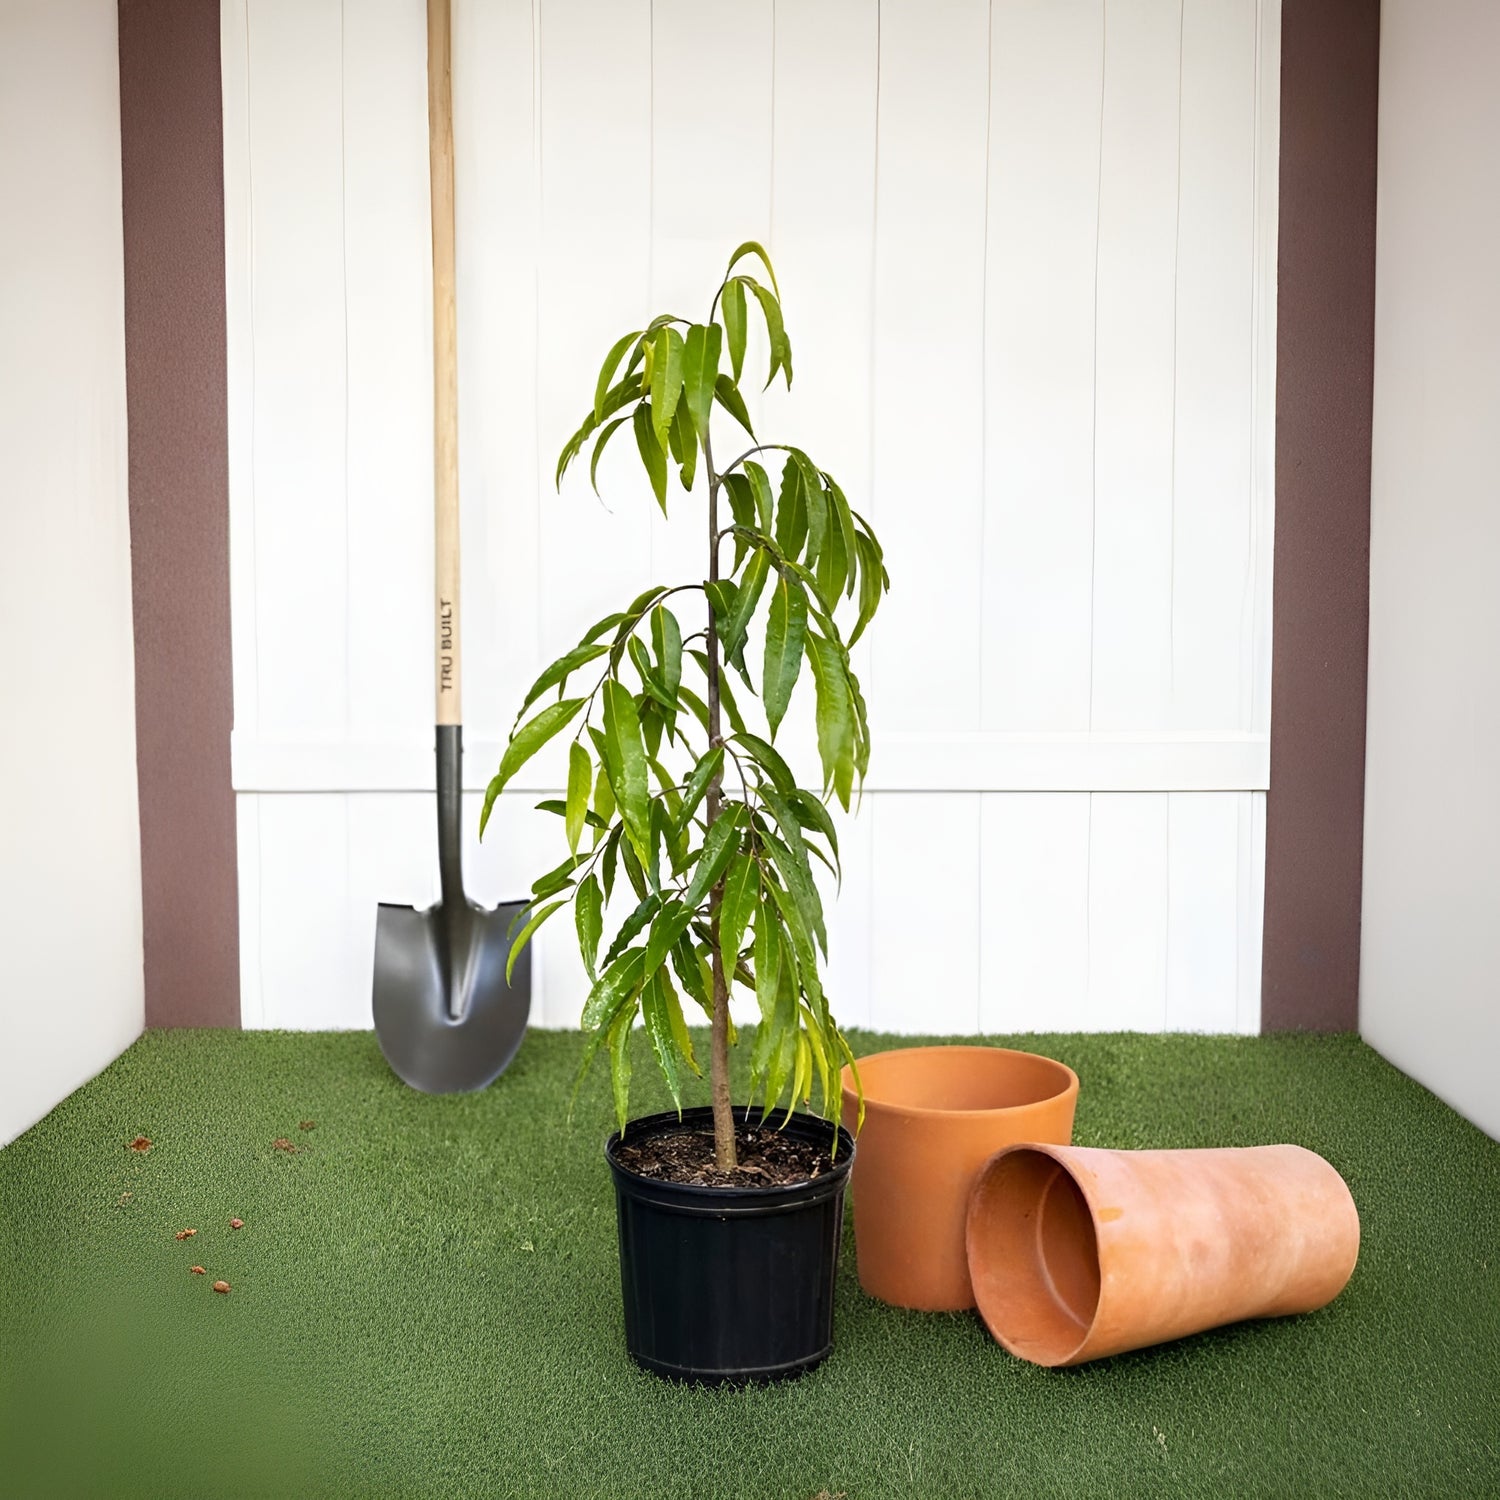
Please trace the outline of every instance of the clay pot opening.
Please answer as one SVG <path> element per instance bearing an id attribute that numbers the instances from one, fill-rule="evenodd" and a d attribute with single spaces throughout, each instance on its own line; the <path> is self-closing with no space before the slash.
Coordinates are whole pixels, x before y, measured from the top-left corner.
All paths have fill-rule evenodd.
<path id="1" fill-rule="evenodd" d="M 1001 1048 L 940 1046 L 880 1052 L 859 1060 L 859 1071 L 867 1108 L 874 1106 L 897 1111 L 947 1114 L 1017 1108 L 1041 1103 L 1076 1089 L 1076 1075 L 1064 1065 L 1049 1058 Z"/>
<path id="2" fill-rule="evenodd" d="M 976 1300 L 990 1331 L 1012 1354 L 1051 1367 L 1067 1362 L 1083 1346 L 1098 1311 L 1101 1281 L 1099 1250 L 1094 1222 L 1085 1196 L 1067 1168 L 1047 1153 L 1022 1147 L 1011 1149 L 981 1176 L 968 1209 L 967 1234 L 970 1245 L 983 1242 L 984 1255 L 969 1254 Z"/>

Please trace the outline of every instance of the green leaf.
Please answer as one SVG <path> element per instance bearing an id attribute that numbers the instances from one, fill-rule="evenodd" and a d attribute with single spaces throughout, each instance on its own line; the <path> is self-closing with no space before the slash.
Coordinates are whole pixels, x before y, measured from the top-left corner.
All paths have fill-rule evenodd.
<path id="1" fill-rule="evenodd" d="M 677 942 L 688 929 L 695 913 L 693 909 L 680 901 L 673 900 L 665 903 L 660 907 L 652 921 L 645 953 L 643 973 L 649 977 L 659 968 Z"/>
<path id="2" fill-rule="evenodd" d="M 665 995 L 671 983 L 659 968 L 651 973 L 642 992 L 642 1015 L 648 1038 L 679 1115 L 682 1109 L 681 1080 L 677 1062 L 677 1049 Z"/>
<path id="3" fill-rule="evenodd" d="M 678 1053 L 694 1074 L 701 1075 L 701 1069 L 695 1058 L 691 1037 L 688 1031 L 679 1000 L 666 969 L 661 969 L 657 976 L 661 983 L 670 1034 Z"/>
<path id="4" fill-rule="evenodd" d="M 683 397 L 699 437 L 707 436 L 717 377 L 721 348 L 722 332 L 717 324 L 691 326 L 686 336 L 682 361 Z"/>
<path id="5" fill-rule="evenodd" d="M 586 699 L 574 698 L 550 704 L 513 734 L 504 752 L 497 772 L 487 787 L 480 820 L 480 833 L 482 837 L 497 797 L 516 772 L 551 738 L 575 716 Z"/>
<path id="6" fill-rule="evenodd" d="M 810 630 L 805 640 L 807 658 L 813 673 L 816 691 L 816 731 L 825 793 L 832 787 L 846 811 L 849 807 L 854 768 L 855 734 L 854 712 L 848 686 L 846 661 L 842 648 Z"/>
<path id="7" fill-rule="evenodd" d="M 730 803 L 710 828 L 702 846 L 692 879 L 683 898 L 688 908 L 696 908 L 720 877 L 738 846 L 740 804 Z"/>
<path id="8" fill-rule="evenodd" d="M 638 712 L 633 695 L 617 680 L 609 679 L 603 685 L 603 729 L 605 757 L 614 794 L 633 842 L 642 858 L 646 858 L 649 836 L 649 812 L 647 804 L 647 777 L 646 756 Z"/>
<path id="9" fill-rule="evenodd" d="M 815 572 L 819 594 L 836 605 L 849 580 L 848 555 L 845 549 L 844 535 L 836 514 L 837 506 L 833 504 L 834 515 L 830 519 L 825 539 L 817 556 Z"/>
<path id="10" fill-rule="evenodd" d="M 754 439 L 755 435 L 742 395 L 726 374 L 720 373 L 715 383 L 715 398 Z"/>
<path id="11" fill-rule="evenodd" d="M 755 919 L 754 955 L 757 999 L 763 1023 L 768 1023 L 773 1019 L 780 980 L 781 952 L 781 934 L 779 917 L 771 901 L 761 901 L 756 908 Z"/>
<path id="12" fill-rule="evenodd" d="M 796 787 L 795 777 L 787 763 L 771 744 L 755 735 L 739 731 L 734 738 L 749 751 L 754 761 L 771 777 L 773 785 L 784 795 L 789 795 Z"/>
<path id="13" fill-rule="evenodd" d="M 586 643 L 570 651 L 549 665 L 530 688 L 516 716 L 515 723 L 519 723 L 521 716 L 533 702 L 551 687 L 561 685 L 573 671 L 604 654 L 609 648 L 603 645 Z"/>
<path id="14" fill-rule="evenodd" d="M 590 484 L 597 496 L 599 492 L 597 484 L 597 468 L 606 445 L 616 430 L 628 420 L 626 417 L 617 417 L 608 423 L 595 442 L 590 463 Z"/>
<path id="15" fill-rule="evenodd" d="M 728 343 L 734 382 L 738 383 L 741 375 L 746 345 L 747 325 L 747 313 L 744 285 L 737 277 L 727 282 L 721 304 L 721 310 Z"/>
<path id="16" fill-rule="evenodd" d="M 664 606 L 659 606 L 652 611 L 651 622 L 652 641 L 662 685 L 675 704 L 681 680 L 682 642 L 680 627 L 673 613 Z"/>
<path id="17" fill-rule="evenodd" d="M 619 1014 L 611 1025 L 608 1036 L 611 1068 L 611 1078 L 618 1128 L 623 1134 L 628 1120 L 628 1099 L 631 1074 L 629 1043 L 635 1007 L 632 1001 Z"/>
<path id="18" fill-rule="evenodd" d="M 626 350 L 641 336 L 640 330 L 622 336 L 611 348 L 600 371 L 596 386 L 594 409 L 595 422 L 603 421 L 606 399 L 614 373 Z"/>
<path id="19" fill-rule="evenodd" d="M 713 1011 L 711 996 L 712 974 L 705 975 L 703 966 L 690 942 L 685 938 L 674 947 L 671 957 L 673 967 L 684 989 L 700 1006 L 711 1020 Z"/>
<path id="20" fill-rule="evenodd" d="M 572 884 L 571 876 L 580 862 L 580 857 L 570 854 L 554 868 L 536 879 L 532 885 L 532 895 L 540 900 L 556 894 Z"/>
<path id="21" fill-rule="evenodd" d="M 520 955 L 534 934 L 547 919 L 563 906 L 567 904 L 567 897 L 553 902 L 534 913 L 512 943 L 506 966 L 506 982 L 509 984 L 515 964 Z"/>
<path id="22" fill-rule="evenodd" d="M 852 648 L 876 613 L 882 595 L 883 566 L 874 542 L 864 531 L 856 535 L 857 554 L 859 563 L 859 614 L 854 628 L 845 644 Z"/>
<path id="23" fill-rule="evenodd" d="M 794 788 L 787 796 L 788 802 L 797 813 L 804 827 L 819 833 L 826 839 L 836 859 L 840 856 L 836 826 L 825 804 L 815 796 L 801 788 Z"/>
<path id="24" fill-rule="evenodd" d="M 806 541 L 806 561 L 809 567 L 813 566 L 820 556 L 828 530 L 829 518 L 829 500 L 823 489 L 821 475 L 803 451 L 794 447 L 790 449 L 791 459 L 800 472 L 804 514 L 807 528 Z"/>
<path id="25" fill-rule="evenodd" d="M 678 698 L 687 705 L 706 734 L 709 728 L 708 711 L 705 703 L 693 690 L 684 684 L 679 687 Z M 706 671 L 706 659 L 701 652 L 695 650 L 690 653 Z"/>
<path id="26" fill-rule="evenodd" d="M 679 402 L 673 417 L 669 437 L 669 447 L 672 456 L 678 464 L 680 481 L 685 491 L 691 492 L 695 478 L 698 447 L 698 438 L 685 402 Z"/>
<path id="27" fill-rule="evenodd" d="M 841 537 L 842 554 L 848 574 L 840 588 L 851 595 L 855 585 L 855 563 L 857 559 L 857 539 L 852 511 L 841 488 L 832 477 L 825 472 L 823 476 L 832 502 L 834 517 Z M 825 590 L 825 597 L 834 600 L 840 590 Z"/>
<path id="28" fill-rule="evenodd" d="M 704 591 L 708 599 L 713 613 L 715 626 L 722 642 L 724 630 L 733 611 L 739 585 L 732 580 L 726 579 L 719 579 L 705 582 Z"/>
<path id="29" fill-rule="evenodd" d="M 593 804 L 595 813 L 607 824 L 613 817 L 616 807 L 616 803 L 606 768 L 601 764 L 595 782 Z"/>
<path id="30" fill-rule="evenodd" d="M 684 370 L 683 366 L 684 340 L 673 326 L 660 327 L 655 336 L 651 382 L 651 402 L 653 423 L 658 445 L 663 445 L 683 389 Z"/>
<path id="31" fill-rule="evenodd" d="M 759 870 L 756 860 L 743 854 L 735 854 L 725 870 L 723 898 L 719 910 L 719 946 L 725 974 L 731 975 L 735 972 L 746 929 L 759 898 Z"/>
<path id="32" fill-rule="evenodd" d="M 754 460 L 748 460 L 743 467 L 750 482 L 759 522 L 759 530 L 768 535 L 773 531 L 774 496 L 768 473 L 764 467 Z"/>
<path id="33" fill-rule="evenodd" d="M 779 569 L 772 594 L 766 630 L 762 693 L 767 717 L 773 739 L 786 711 L 799 673 L 807 616 L 806 599 L 800 587 L 795 587 L 785 571 Z"/>
<path id="34" fill-rule="evenodd" d="M 765 552 L 757 550 L 747 566 L 731 608 L 727 613 L 721 632 L 721 638 L 726 654 L 732 658 L 737 657 L 742 649 L 749 624 L 763 591 L 770 569 L 770 561 Z"/>
<path id="35" fill-rule="evenodd" d="M 768 255 L 762 245 L 754 241 L 746 241 L 736 248 L 731 257 L 726 270 L 726 276 L 739 261 L 747 255 L 752 254 L 758 257 L 765 268 L 773 288 L 776 288 L 776 295 L 779 296 L 775 273 Z"/>
<path id="36" fill-rule="evenodd" d="M 587 1030 L 594 1030 L 609 1023 L 622 1002 L 640 983 L 644 952 L 639 948 L 629 950 L 607 965 L 592 988 L 585 1004 L 582 1017 L 582 1027 Z"/>
<path id="37" fill-rule="evenodd" d="M 744 732 L 744 721 L 728 682 L 727 675 L 721 670 L 719 680 L 720 700 L 722 709 L 737 732 Z M 679 696 L 689 704 L 707 731 L 707 712 L 706 707 L 698 714 L 699 701 L 691 690 L 684 687 L 679 689 Z M 707 677 L 709 660 L 702 651 L 693 648 L 690 654 Z"/>
<path id="38" fill-rule="evenodd" d="M 606 837 L 600 859 L 600 865 L 604 897 L 606 901 L 612 899 L 614 878 L 620 844 L 623 832 L 623 824 L 617 824 Z"/>
<path id="39" fill-rule="evenodd" d="M 570 850 L 576 854 L 584 826 L 593 782 L 593 765 L 588 752 L 581 743 L 575 740 L 570 747 L 570 759 L 566 803 L 565 828 Z"/>
<path id="40" fill-rule="evenodd" d="M 669 696 L 658 680 L 654 664 L 645 646 L 638 637 L 633 636 L 628 640 L 629 653 L 642 682 L 643 691 L 660 705 L 674 712 L 676 705 L 675 700 Z"/>
<path id="41" fill-rule="evenodd" d="M 800 466 L 789 457 L 784 465 L 780 493 L 776 511 L 775 539 L 785 557 L 792 560 L 798 557 L 808 534 L 808 518 L 803 474 Z"/>
<path id="42" fill-rule="evenodd" d="M 770 350 L 770 364 L 766 387 L 770 385 L 778 369 L 783 369 L 788 390 L 792 379 L 790 344 L 785 332 L 779 300 L 774 293 L 750 278 L 745 278 L 746 283 L 756 296 L 766 321 Z"/>
<path id="43" fill-rule="evenodd" d="M 579 885 L 574 897 L 575 925 L 581 955 L 590 980 L 596 980 L 596 962 L 599 943 L 602 935 L 602 896 L 598 880 L 592 870 Z"/>
<path id="44" fill-rule="evenodd" d="M 652 418 L 651 403 L 644 400 L 634 409 L 634 430 L 640 455 L 649 476 L 653 492 L 662 511 L 666 515 L 667 454 L 657 437 Z"/>
<path id="45" fill-rule="evenodd" d="M 772 790 L 761 788 L 762 800 L 775 819 L 785 842 L 772 838 L 767 839 L 774 861 L 808 931 L 826 957 L 827 941 L 821 902 L 808 861 L 808 854 L 799 819 L 789 806 Z"/>
<path id="46" fill-rule="evenodd" d="M 715 746 L 698 761 L 688 781 L 683 797 L 682 805 L 678 816 L 679 826 L 684 827 L 692 816 L 711 782 L 721 771 L 726 752 L 722 746 Z"/>
<path id="47" fill-rule="evenodd" d="M 606 969 L 610 968 L 648 925 L 661 904 L 661 897 L 656 892 L 648 892 L 628 916 L 615 936 L 605 956 L 604 965 Z"/>
<path id="48" fill-rule="evenodd" d="M 564 446 L 560 454 L 555 474 L 555 482 L 559 488 L 566 470 L 581 450 L 583 443 L 602 420 L 642 396 L 641 379 L 632 375 L 623 379 L 610 389 L 606 395 L 601 413 L 597 418 L 593 409 L 587 413 L 581 425 Z"/>

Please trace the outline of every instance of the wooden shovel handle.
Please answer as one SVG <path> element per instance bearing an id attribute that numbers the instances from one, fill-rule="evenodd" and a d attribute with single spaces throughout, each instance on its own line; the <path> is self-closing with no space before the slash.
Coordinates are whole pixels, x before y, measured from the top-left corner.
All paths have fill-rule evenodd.
<path id="1" fill-rule="evenodd" d="M 436 724 L 461 725 L 460 576 L 455 268 L 454 160 L 451 73 L 451 0 L 427 0 L 428 75 L 434 360 Z"/>

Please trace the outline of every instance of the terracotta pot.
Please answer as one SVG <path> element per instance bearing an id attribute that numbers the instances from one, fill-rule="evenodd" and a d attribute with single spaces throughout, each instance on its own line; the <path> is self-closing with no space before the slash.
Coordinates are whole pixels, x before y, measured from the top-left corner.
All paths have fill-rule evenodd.
<path id="1" fill-rule="evenodd" d="M 997 1149 L 1019 1141 L 1070 1141 L 1079 1084 L 1074 1071 L 1053 1060 L 1022 1052 L 990 1047 L 936 1046 L 888 1051 L 858 1060 L 866 1111 L 851 1179 L 859 1281 L 866 1294 L 899 1306 L 930 1311 L 962 1310 L 974 1306 L 964 1240 L 966 1206 L 975 1175 Z M 851 1070 L 844 1068 L 844 1125 L 853 1131 L 858 1108 Z"/>
<path id="2" fill-rule="evenodd" d="M 979 1311 L 994 1337 L 1013 1354 L 1044 1366 L 1073 1365 L 1244 1319 L 1308 1312 L 1329 1303 L 1345 1286 L 1357 1261 L 1359 1214 L 1343 1179 L 1323 1158 L 1294 1145 L 1234 1149 L 1117 1151 L 1038 1144 L 1010 1147 L 987 1162 L 973 1190 L 967 1217 L 967 1248 Z"/>

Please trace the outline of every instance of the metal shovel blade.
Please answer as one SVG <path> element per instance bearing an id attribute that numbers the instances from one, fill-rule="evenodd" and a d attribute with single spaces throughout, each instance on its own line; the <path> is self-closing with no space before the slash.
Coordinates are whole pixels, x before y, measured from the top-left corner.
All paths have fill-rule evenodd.
<path id="1" fill-rule="evenodd" d="M 376 1037 L 391 1068 L 409 1085 L 428 1094 L 473 1091 L 487 1086 L 508 1066 L 524 1038 L 530 1007 L 530 950 L 522 951 L 507 982 L 513 923 L 517 934 L 525 922 L 516 920 L 529 903 L 516 900 L 486 911 L 464 895 L 460 859 L 461 729 L 444 725 L 437 730 L 439 852 L 442 896 L 436 905 L 422 912 L 408 906 L 381 903 L 377 915 L 372 999 Z"/>
<path id="2" fill-rule="evenodd" d="M 525 1036 L 530 1004 L 530 950 L 521 953 L 508 984 L 505 976 L 511 924 L 527 903 L 515 901 L 487 911 L 465 901 L 461 912 L 450 912 L 443 902 L 424 912 L 408 906 L 380 904 L 377 915 L 373 995 L 374 1020 L 380 1047 L 394 1071 L 410 1086 L 430 1094 L 484 1089 L 508 1066 Z"/>

